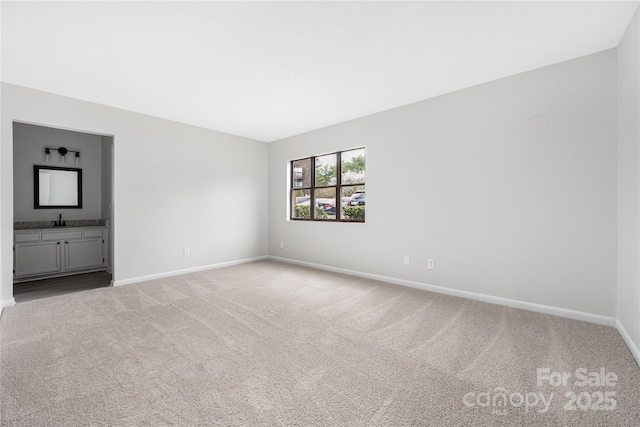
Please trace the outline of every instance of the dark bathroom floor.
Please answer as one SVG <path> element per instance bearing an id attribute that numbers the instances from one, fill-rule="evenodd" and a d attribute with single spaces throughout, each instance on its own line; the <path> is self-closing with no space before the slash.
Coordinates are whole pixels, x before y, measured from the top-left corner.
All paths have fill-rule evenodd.
<path id="1" fill-rule="evenodd" d="M 31 300 L 61 295 L 96 288 L 109 286 L 112 279 L 112 275 L 104 270 L 100 272 L 88 273 L 76 275 L 14 284 L 14 296 L 16 303 L 26 302 Z"/>

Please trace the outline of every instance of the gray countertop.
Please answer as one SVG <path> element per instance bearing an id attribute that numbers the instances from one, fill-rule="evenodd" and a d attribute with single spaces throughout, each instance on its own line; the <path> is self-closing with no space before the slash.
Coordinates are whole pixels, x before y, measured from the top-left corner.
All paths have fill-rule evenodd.
<path id="1" fill-rule="evenodd" d="M 36 221 L 14 222 L 14 232 L 20 232 L 49 231 L 55 230 L 58 231 L 63 231 L 68 229 L 81 228 L 87 229 L 88 228 L 105 228 L 105 220 L 98 219 L 96 220 L 71 220 L 63 221 L 68 225 L 56 227 L 54 225 L 55 221 Z"/>
<path id="2" fill-rule="evenodd" d="M 61 231 L 77 229 L 81 228 L 84 229 L 93 229 L 106 228 L 103 224 L 102 226 L 61 226 L 57 227 L 39 228 L 28 228 L 14 229 L 14 232 L 31 232 L 52 231 Z"/>

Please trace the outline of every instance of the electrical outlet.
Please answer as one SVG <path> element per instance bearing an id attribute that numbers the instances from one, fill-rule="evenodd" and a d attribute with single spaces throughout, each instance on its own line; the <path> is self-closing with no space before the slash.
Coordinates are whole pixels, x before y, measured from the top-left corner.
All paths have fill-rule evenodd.
<path id="1" fill-rule="evenodd" d="M 428 269 L 434 270 L 435 268 L 435 259 L 428 259 Z"/>
<path id="2" fill-rule="evenodd" d="M 190 249 L 184 249 L 184 257 L 190 257 Z"/>
<path id="3" fill-rule="evenodd" d="M 280 241 L 279 246 L 282 250 L 284 247 L 284 242 L 282 241 Z"/>
<path id="4" fill-rule="evenodd" d="M 409 255 L 405 255 L 404 258 L 404 265 L 410 265 L 410 257 Z"/>

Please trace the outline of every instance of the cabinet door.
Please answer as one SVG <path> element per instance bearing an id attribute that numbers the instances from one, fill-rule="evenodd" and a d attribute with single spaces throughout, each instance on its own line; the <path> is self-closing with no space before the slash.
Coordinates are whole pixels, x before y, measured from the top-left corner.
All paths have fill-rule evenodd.
<path id="1" fill-rule="evenodd" d="M 65 269 L 70 270 L 81 269 L 104 266 L 103 251 L 103 245 L 102 238 L 95 238 L 93 239 L 88 239 L 72 241 L 65 241 Z"/>
<path id="2" fill-rule="evenodd" d="M 40 242 L 36 243 L 15 243 L 15 277 L 61 272 L 61 262 L 61 246 L 60 242 Z"/>

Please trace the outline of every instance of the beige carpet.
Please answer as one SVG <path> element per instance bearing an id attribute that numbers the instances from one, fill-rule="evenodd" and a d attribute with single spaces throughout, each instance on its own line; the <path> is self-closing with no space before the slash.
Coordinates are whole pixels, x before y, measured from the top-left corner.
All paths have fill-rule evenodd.
<path id="1" fill-rule="evenodd" d="M 66 426 L 262 425 L 336 426 L 538 426 L 640 426 L 640 370 L 616 330 L 612 328 L 421 291 L 388 284 L 269 261 L 264 261 L 114 288 L 104 288 L 24 303 L 5 309 L 1 321 L 1 425 Z M 613 385 L 576 385 L 576 369 L 597 372 L 603 367 Z M 537 385 L 537 368 L 548 368 L 551 379 L 554 372 L 570 372 L 566 386 Z"/>

